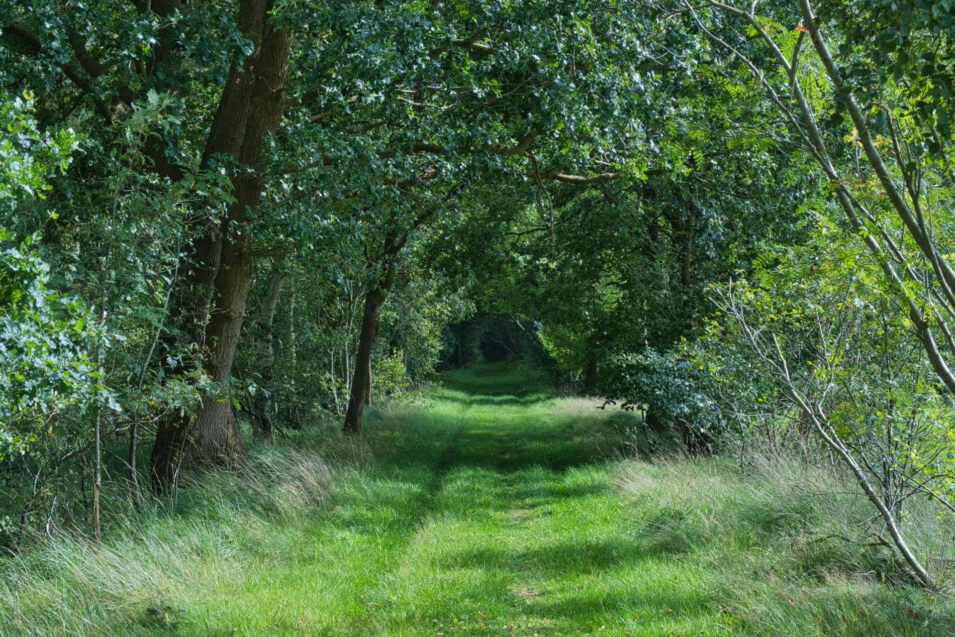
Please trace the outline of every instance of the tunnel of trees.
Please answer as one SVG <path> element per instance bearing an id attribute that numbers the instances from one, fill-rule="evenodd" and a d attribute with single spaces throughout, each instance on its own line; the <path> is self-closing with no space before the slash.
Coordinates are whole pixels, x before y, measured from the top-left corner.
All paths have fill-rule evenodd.
<path id="1" fill-rule="evenodd" d="M 375 435 L 363 424 L 366 405 L 400 394 L 439 369 L 487 360 L 518 360 L 550 370 L 561 383 L 645 414 L 649 423 L 680 434 L 693 453 L 795 448 L 843 463 L 868 498 L 895 550 L 925 585 L 932 579 L 904 539 L 902 502 L 918 493 L 955 512 L 952 409 L 955 314 L 952 213 L 955 196 L 955 3 L 915 0 L 904 13 L 882 0 L 726 2 L 586 0 L 462 2 L 251 0 L 25 0 L 0 4 L 0 470 L 4 545 L 60 516 L 100 533 L 101 450 L 123 445 L 134 499 L 172 494 L 186 474 L 241 463 L 249 447 L 333 416 L 348 435 Z"/>

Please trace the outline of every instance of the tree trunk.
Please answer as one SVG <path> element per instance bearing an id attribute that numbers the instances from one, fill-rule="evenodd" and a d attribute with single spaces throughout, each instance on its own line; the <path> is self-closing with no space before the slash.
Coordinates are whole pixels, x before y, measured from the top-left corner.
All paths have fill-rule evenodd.
<path id="1" fill-rule="evenodd" d="M 369 359 L 367 363 L 367 372 L 365 376 L 365 392 L 364 401 L 366 405 L 372 405 L 372 371 L 371 358 L 369 355 Z"/>
<path id="2" fill-rule="evenodd" d="M 223 243 L 221 264 L 216 278 L 213 308 L 206 330 L 206 340 L 211 352 L 206 367 L 210 377 L 221 388 L 217 394 L 204 396 L 196 419 L 193 451 L 197 460 L 219 464 L 231 464 L 246 451 L 232 409 L 227 383 L 229 379 L 245 313 L 245 306 L 252 279 L 252 221 L 248 213 L 256 209 L 264 186 L 264 175 L 256 169 L 243 172 L 234 179 L 234 201 L 229 207 L 226 222 L 228 230 Z M 256 74 L 244 139 L 238 159 L 240 163 L 258 167 L 264 138 L 279 125 L 285 105 L 284 89 L 291 43 L 290 32 L 275 29 L 264 19 L 262 46 L 255 68 Z"/>
<path id="3" fill-rule="evenodd" d="M 215 284 L 215 301 L 206 330 L 206 341 L 209 347 L 208 359 L 205 366 L 208 375 L 219 389 L 214 393 L 207 393 L 202 397 L 193 427 L 194 435 L 190 451 L 197 461 L 223 465 L 231 465 L 246 451 L 232 409 L 228 384 L 236 347 L 238 343 L 245 310 L 245 304 L 252 276 L 251 237 L 245 231 L 241 236 L 232 236 L 227 244 L 223 246 L 223 258 Z"/>
<path id="4" fill-rule="evenodd" d="M 409 233 L 387 235 L 382 244 L 382 249 L 377 263 L 382 269 L 377 285 L 367 292 L 364 305 L 358 347 L 354 364 L 354 377 L 352 381 L 348 406 L 343 431 L 346 435 L 355 435 L 361 433 L 363 411 L 365 404 L 370 402 L 371 378 L 371 356 L 377 325 L 379 311 L 385 299 L 385 295 L 391 288 L 395 277 L 396 258 L 408 240 Z M 414 223 L 416 227 L 434 213 L 433 209 L 421 213 Z"/>
<path id="5" fill-rule="evenodd" d="M 202 462 L 231 463 L 243 453 L 244 447 L 224 383 L 228 380 L 241 328 L 252 271 L 250 211 L 256 208 L 264 183 L 262 176 L 253 169 L 233 176 L 233 200 L 221 225 L 211 223 L 193 245 L 192 269 L 173 309 L 182 310 L 189 329 L 185 331 L 187 342 L 207 354 L 204 366 L 211 379 L 221 386 L 219 393 L 203 395 L 194 423 L 181 413 L 160 422 L 151 458 L 151 471 L 154 488 L 161 491 L 174 480 L 191 436 L 190 455 Z M 238 23 L 241 32 L 254 42 L 255 47 L 240 69 L 236 64 L 231 69 L 203 152 L 203 167 L 219 154 L 234 158 L 239 165 L 258 166 L 264 137 L 277 127 L 284 109 L 284 87 L 291 42 L 288 31 L 273 29 L 268 19 L 273 4 L 265 0 L 243 0 L 239 9 Z M 212 308 L 209 312 L 210 289 Z"/>
<path id="6" fill-rule="evenodd" d="M 274 353 L 273 342 L 273 327 L 275 310 L 285 276 L 281 269 L 281 264 L 277 264 L 276 269 L 269 280 L 254 329 L 256 360 L 256 369 L 259 379 L 260 387 L 255 396 L 252 407 L 251 417 L 256 437 L 260 438 L 270 443 L 274 442 L 274 427 L 272 418 L 274 401 L 273 380 Z"/>
<path id="7" fill-rule="evenodd" d="M 358 347 L 354 367 L 354 377 L 351 384 L 351 392 L 343 429 L 344 433 L 351 435 L 361 433 L 363 412 L 367 399 L 370 381 L 370 361 L 377 325 L 379 311 L 385 299 L 385 285 L 371 290 L 366 294 L 360 332 Z"/>
<path id="8" fill-rule="evenodd" d="M 165 374 L 169 377 L 181 375 L 189 370 L 178 356 L 184 353 L 188 356 L 195 352 L 182 351 L 193 343 L 201 352 L 203 348 L 204 328 L 208 318 L 209 299 L 221 256 L 221 246 L 217 228 L 208 227 L 201 236 L 190 245 L 191 254 L 184 258 L 190 262 L 179 287 L 172 296 L 173 301 L 170 305 L 170 317 L 178 318 L 178 334 L 175 329 L 167 331 L 162 335 L 161 343 L 164 354 L 162 363 Z M 189 432 L 190 415 L 177 411 L 161 419 L 158 425 L 150 457 L 150 477 L 153 490 L 160 494 L 176 482 Z"/>

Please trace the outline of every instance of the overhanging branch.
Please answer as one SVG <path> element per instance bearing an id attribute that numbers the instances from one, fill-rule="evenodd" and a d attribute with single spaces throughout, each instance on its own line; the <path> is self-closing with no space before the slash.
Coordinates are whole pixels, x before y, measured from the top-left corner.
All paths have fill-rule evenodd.
<path id="1" fill-rule="evenodd" d="M 452 39 L 449 46 L 438 46 L 429 53 L 429 59 L 435 60 L 448 51 L 453 47 L 461 48 L 481 54 L 488 54 L 492 53 L 494 49 L 491 45 L 485 43 L 477 42 L 487 31 L 487 27 L 481 27 L 476 30 L 466 38 Z"/>

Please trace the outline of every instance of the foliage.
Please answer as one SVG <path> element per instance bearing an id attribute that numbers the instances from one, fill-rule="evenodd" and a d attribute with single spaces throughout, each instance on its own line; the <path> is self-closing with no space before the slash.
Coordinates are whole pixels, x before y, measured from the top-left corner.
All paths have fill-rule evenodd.
<path id="1" fill-rule="evenodd" d="M 97 392 L 94 365 L 87 356 L 95 336 L 89 325 L 90 311 L 77 299 L 64 296 L 50 289 L 50 269 L 37 250 L 37 236 L 29 236 L 18 242 L 11 232 L 0 227 L 0 437 L 4 446 L 0 449 L 0 461 L 10 462 L 11 456 L 24 453 L 37 436 L 53 434 L 49 421 L 59 413 L 72 409 L 81 411 L 91 404 Z M 22 208 L 43 197 L 50 188 L 47 179 L 55 169 L 65 170 L 76 139 L 68 129 L 50 137 L 39 132 L 30 114 L 32 107 L 29 99 L 12 99 L 0 93 L 0 157 L 4 169 L 0 176 L 0 223 L 10 223 Z"/>
<path id="2" fill-rule="evenodd" d="M 718 378 L 713 367 L 700 365 L 698 361 L 705 358 L 698 352 L 691 352 L 688 345 L 684 344 L 663 354 L 649 349 L 640 354 L 623 354 L 616 357 L 607 373 L 609 380 L 605 385 L 608 396 L 621 401 L 621 407 L 630 410 L 636 409 L 650 415 L 665 426 L 685 429 L 691 438 L 688 442 L 691 449 L 695 448 L 694 438 L 710 444 L 726 433 L 731 421 L 714 398 L 714 389 Z"/>
<path id="3" fill-rule="evenodd" d="M 0 229 L 0 398 L 0 463 L 9 462 L 13 456 L 25 454 L 33 445 L 43 449 L 49 444 L 38 440 L 56 437 L 67 438 L 83 437 L 82 431 L 63 431 L 60 425 L 66 413 L 73 423 L 82 423 L 83 412 L 97 402 L 101 388 L 97 380 L 98 373 L 88 351 L 96 340 L 96 333 L 90 326 L 90 312 L 77 299 L 64 297 L 49 289 L 49 266 L 40 259 L 29 237 L 17 246 L 6 232 Z M 51 423 L 57 421 L 56 431 Z"/>
<path id="4" fill-rule="evenodd" d="M 385 396 L 394 396 L 407 390 L 409 386 L 407 369 L 401 356 L 397 353 L 379 359 L 375 367 L 375 389 Z"/>
<path id="5" fill-rule="evenodd" d="M 56 168 L 64 172 L 69 164 L 69 154 L 75 147 L 78 141 L 72 130 L 63 128 L 48 136 L 37 131 L 37 122 L 30 116 L 33 109 L 33 96 L 26 92 L 22 97 L 11 98 L 6 92 L 0 92 L 0 174 L 0 217 L 6 225 L 19 208 L 36 198 L 44 198 L 51 187 L 47 180 Z"/>
<path id="6" fill-rule="evenodd" d="M 382 311 L 378 334 L 381 344 L 379 356 L 383 361 L 395 357 L 401 360 L 408 380 L 420 380 L 433 373 L 441 353 L 441 332 L 444 326 L 464 318 L 471 310 L 471 303 L 442 273 L 431 270 L 426 265 L 414 260 L 408 266 L 407 273 L 397 282 L 395 292 L 388 300 Z"/>

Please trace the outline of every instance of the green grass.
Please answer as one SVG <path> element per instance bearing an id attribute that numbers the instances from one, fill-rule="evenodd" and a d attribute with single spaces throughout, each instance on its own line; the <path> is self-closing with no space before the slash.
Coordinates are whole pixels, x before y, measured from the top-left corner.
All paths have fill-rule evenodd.
<path id="1" fill-rule="evenodd" d="M 58 540 L 0 563 L 0 635 L 739 635 L 953 635 L 951 599 L 909 588 L 882 551 L 864 549 L 857 525 L 870 514 L 863 501 L 848 491 L 831 476 L 789 463 L 768 464 L 743 477 L 729 459 L 624 460 L 634 420 L 619 411 L 597 409 L 600 401 L 558 396 L 538 373 L 509 367 L 491 366 L 448 374 L 422 401 L 371 410 L 361 442 L 345 439 L 330 428 L 308 432 L 273 449 L 257 449 L 242 471 L 210 474 L 182 491 L 175 516 L 157 504 L 152 511 L 113 525 L 100 545 Z"/>

